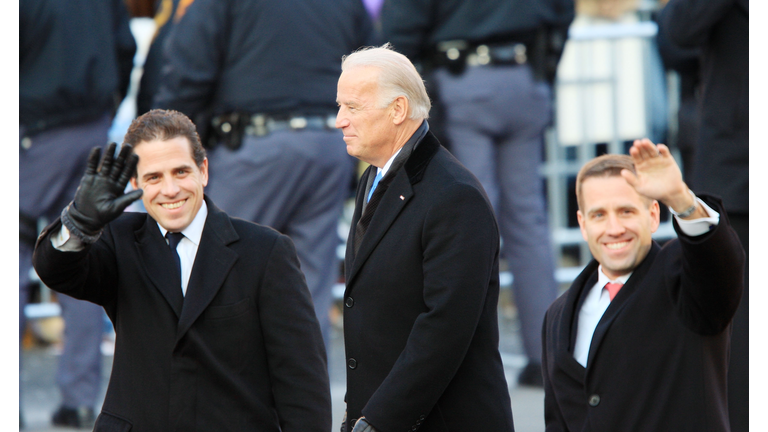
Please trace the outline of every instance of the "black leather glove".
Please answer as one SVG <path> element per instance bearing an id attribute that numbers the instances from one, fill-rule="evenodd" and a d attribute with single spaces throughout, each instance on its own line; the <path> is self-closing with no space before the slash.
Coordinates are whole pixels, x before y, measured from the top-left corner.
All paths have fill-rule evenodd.
<path id="1" fill-rule="evenodd" d="M 124 194 L 125 189 L 135 170 L 138 160 L 138 156 L 132 153 L 132 147 L 124 143 L 118 156 L 114 158 L 116 143 L 111 143 L 107 148 L 99 164 L 101 149 L 97 147 L 92 150 L 89 156 L 85 173 L 76 192 L 74 199 L 62 212 L 61 217 L 62 222 L 72 234 L 87 244 L 94 243 L 99 237 L 104 226 L 119 216 L 127 206 L 141 197 L 143 192 L 141 189 Z"/>
<path id="2" fill-rule="evenodd" d="M 363 416 L 362 418 L 358 419 L 353 429 L 352 428 L 352 432 L 377 432 L 377 428 L 376 430 L 372 425 L 371 426 Z"/>

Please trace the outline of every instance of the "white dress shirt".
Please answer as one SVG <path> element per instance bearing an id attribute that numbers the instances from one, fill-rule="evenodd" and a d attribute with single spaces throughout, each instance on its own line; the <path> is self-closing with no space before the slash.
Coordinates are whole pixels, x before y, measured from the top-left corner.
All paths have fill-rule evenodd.
<path id="1" fill-rule="evenodd" d="M 394 153 L 390 158 L 384 166 L 383 168 L 377 168 L 377 176 L 380 172 L 381 174 L 381 178 L 383 178 L 384 177 L 391 166 L 394 160 L 401 151 L 404 146 L 403 146 Z"/>
<path id="2" fill-rule="evenodd" d="M 177 246 L 177 252 L 180 258 L 181 270 L 181 288 L 185 296 L 191 273 L 207 216 L 207 205 L 204 200 L 200 209 L 193 220 L 187 228 L 182 231 L 184 237 Z M 51 240 L 52 244 L 57 250 L 73 252 L 82 250 L 84 246 L 80 240 L 76 237 L 71 237 L 67 228 L 62 225 L 62 229 L 56 234 L 52 236 Z M 165 236 L 167 230 L 158 224 L 161 234 Z M 167 245 L 169 240 L 165 239 Z"/>
<path id="3" fill-rule="evenodd" d="M 207 216 L 207 205 L 204 200 L 200 209 L 195 217 L 188 227 L 181 232 L 185 236 L 178 244 L 176 249 L 180 259 L 181 269 L 181 285 L 183 294 L 185 295 L 198 248 Z M 158 226 L 163 236 L 168 232 L 158 222 Z"/>
<path id="4" fill-rule="evenodd" d="M 631 273 L 622 276 L 612 281 L 604 274 L 601 264 L 598 268 L 598 281 L 589 291 L 579 312 L 576 339 L 574 349 L 574 357 L 582 366 L 586 367 L 591 343 L 594 332 L 605 311 L 611 302 L 608 291 L 604 289 L 606 283 L 611 282 L 625 284 L 630 277 Z M 674 216 L 682 232 L 689 236 L 697 236 L 708 232 L 711 228 L 719 223 L 720 215 L 701 200 L 697 198 L 699 203 L 710 217 L 690 220 L 683 220 Z"/>

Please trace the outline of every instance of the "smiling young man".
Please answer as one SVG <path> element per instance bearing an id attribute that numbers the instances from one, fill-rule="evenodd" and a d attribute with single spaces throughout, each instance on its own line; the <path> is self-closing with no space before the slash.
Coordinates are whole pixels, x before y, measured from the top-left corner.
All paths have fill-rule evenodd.
<path id="1" fill-rule="evenodd" d="M 594 258 L 565 293 L 549 307 L 543 327 L 543 368 L 545 388 L 546 431 L 729 431 L 726 386 L 731 320 L 741 297 L 743 282 L 744 252 L 719 199 L 703 195 L 697 198 L 683 182 L 680 170 L 666 146 L 645 139 L 635 141 L 629 155 L 603 155 L 588 162 L 578 173 L 576 185 L 579 226 Z M 661 246 L 651 239 L 660 222 L 660 202 L 670 208 L 678 237 Z"/>
<path id="2" fill-rule="evenodd" d="M 112 375 L 102 411 L 96 422 L 94 431 L 329 431 L 331 420 L 331 405 L 325 351 L 313 305 L 291 240 L 272 229 L 228 216 L 203 195 L 208 179 L 208 162 L 192 121 L 177 111 L 152 110 L 132 122 L 119 155 L 114 158 L 115 144 L 110 145 L 99 163 L 100 149 L 92 150 L 87 169 L 73 201 L 37 240 L 33 265 L 43 281 L 54 290 L 103 306 L 115 327 L 117 335 Z M 141 197 L 147 213 L 123 213 L 124 208 Z M 123 194 L 129 180 L 136 190 Z"/>

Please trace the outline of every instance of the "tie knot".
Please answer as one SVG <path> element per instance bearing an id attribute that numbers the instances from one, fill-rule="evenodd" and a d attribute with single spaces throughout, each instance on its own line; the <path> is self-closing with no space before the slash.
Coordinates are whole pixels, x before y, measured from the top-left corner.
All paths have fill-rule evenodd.
<path id="1" fill-rule="evenodd" d="M 374 179 L 367 197 L 367 200 L 370 201 L 374 191 L 377 187 L 379 183 L 382 178 L 382 172 L 384 171 L 379 171 L 381 172 L 378 172 Z"/>
<path id="2" fill-rule="evenodd" d="M 179 232 L 172 232 L 168 231 L 166 234 L 166 238 L 167 238 L 169 243 L 169 247 L 174 250 L 175 250 L 180 241 L 184 238 L 183 234 Z"/>
<path id="3" fill-rule="evenodd" d="M 623 286 L 623 283 L 612 283 L 610 282 L 605 285 L 605 288 L 609 293 L 610 300 L 612 301 L 616 295 Z"/>

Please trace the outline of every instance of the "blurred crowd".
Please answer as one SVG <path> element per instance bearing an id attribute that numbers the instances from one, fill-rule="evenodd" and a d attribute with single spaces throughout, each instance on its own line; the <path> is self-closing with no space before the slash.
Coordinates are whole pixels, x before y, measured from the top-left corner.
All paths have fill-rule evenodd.
<path id="1" fill-rule="evenodd" d="M 570 159 L 583 150 L 589 158 L 617 148 L 624 153 L 634 139 L 644 137 L 668 144 L 682 165 L 685 181 L 694 190 L 720 195 L 745 250 L 749 252 L 748 153 L 748 9 L 747 0 L 541 0 L 537 1 L 465 0 L 313 0 L 269 2 L 257 0 L 25 0 L 20 3 L 19 210 L 19 351 L 33 344 L 56 342 L 62 346 L 55 383 L 61 392 L 61 406 L 50 415 L 56 426 L 93 427 L 101 384 L 105 315 L 100 307 L 59 294 L 53 296 L 65 327 L 53 337 L 27 328 L 26 305 L 41 302 L 42 288 L 31 269 L 32 252 L 42 222 L 57 219 L 76 191 L 90 150 L 122 137 L 120 114 L 131 119 L 156 108 L 178 110 L 193 120 L 208 151 L 211 178 L 205 193 L 230 215 L 275 228 L 293 239 L 327 347 L 338 316 L 333 288 L 344 280 L 338 253 L 345 210 L 364 166 L 348 155 L 335 125 L 337 84 L 342 57 L 364 46 L 389 42 L 419 68 L 433 104 L 428 122 L 443 145 L 479 178 L 493 206 L 500 229 L 505 268 L 512 276 L 511 289 L 527 363 L 517 380 L 520 385 L 542 387 L 541 327 L 544 314 L 563 288 L 555 270 L 565 265 L 553 241 L 547 183 L 541 168 L 558 157 L 545 150 L 553 140 Z M 748 279 L 733 325 L 729 378 L 730 430 L 748 431 Z M 152 20 L 151 32 L 138 34 L 136 23 Z M 607 76 L 615 83 L 608 90 L 598 81 Z M 572 185 L 575 172 L 560 173 Z M 614 36 L 601 36 L 600 28 L 610 28 Z"/>

